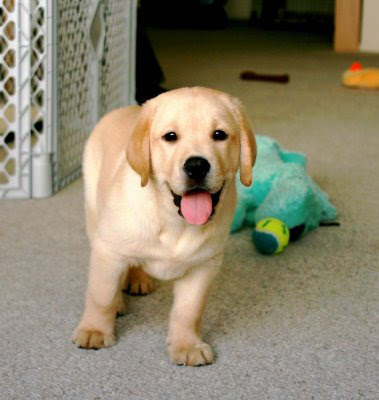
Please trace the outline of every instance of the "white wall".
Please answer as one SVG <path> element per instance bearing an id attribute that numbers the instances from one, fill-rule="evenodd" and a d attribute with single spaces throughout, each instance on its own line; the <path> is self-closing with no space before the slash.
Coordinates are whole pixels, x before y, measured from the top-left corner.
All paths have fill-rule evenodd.
<path id="1" fill-rule="evenodd" d="M 363 0 L 362 26 L 361 33 L 361 40 L 360 51 L 379 52 L 379 0 Z"/>

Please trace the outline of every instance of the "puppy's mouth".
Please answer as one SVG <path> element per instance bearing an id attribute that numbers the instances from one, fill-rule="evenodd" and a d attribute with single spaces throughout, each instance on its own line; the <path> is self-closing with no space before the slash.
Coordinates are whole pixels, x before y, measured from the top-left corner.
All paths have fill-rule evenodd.
<path id="1" fill-rule="evenodd" d="M 210 220 L 215 211 L 221 195 L 222 189 L 215 193 L 211 193 L 201 188 L 196 188 L 187 192 L 181 196 L 176 194 L 171 190 L 173 197 L 174 204 L 179 208 L 178 213 L 189 223 L 195 225 L 204 225 Z"/>

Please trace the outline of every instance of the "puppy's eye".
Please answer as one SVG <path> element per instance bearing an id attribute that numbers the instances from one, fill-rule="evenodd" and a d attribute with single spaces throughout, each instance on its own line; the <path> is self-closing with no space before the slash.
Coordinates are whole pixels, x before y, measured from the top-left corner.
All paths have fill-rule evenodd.
<path id="1" fill-rule="evenodd" d="M 163 137 L 164 140 L 168 142 L 173 142 L 178 140 L 177 134 L 175 132 L 171 131 L 171 132 L 166 133 Z"/>
<path id="2" fill-rule="evenodd" d="M 228 134 L 222 130 L 216 130 L 213 134 L 212 136 L 213 140 L 218 141 L 223 141 L 227 139 L 228 138 Z"/>

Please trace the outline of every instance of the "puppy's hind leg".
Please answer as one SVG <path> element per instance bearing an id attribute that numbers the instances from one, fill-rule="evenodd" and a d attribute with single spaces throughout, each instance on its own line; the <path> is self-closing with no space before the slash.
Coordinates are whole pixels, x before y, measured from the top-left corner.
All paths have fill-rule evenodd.
<path id="1" fill-rule="evenodd" d="M 124 279 L 123 288 L 128 294 L 135 295 L 146 295 L 150 293 L 154 290 L 155 285 L 153 279 L 144 271 L 142 267 L 130 267 Z"/>

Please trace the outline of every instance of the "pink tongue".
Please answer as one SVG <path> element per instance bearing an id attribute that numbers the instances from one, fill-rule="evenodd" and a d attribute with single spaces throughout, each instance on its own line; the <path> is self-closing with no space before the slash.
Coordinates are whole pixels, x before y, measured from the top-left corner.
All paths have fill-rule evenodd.
<path id="1" fill-rule="evenodd" d="M 181 211 L 186 221 L 191 224 L 197 225 L 201 225 L 206 223 L 210 217 L 212 212 L 212 201 L 210 193 L 204 191 L 197 192 L 189 193 L 183 196 L 181 202 Z"/>

